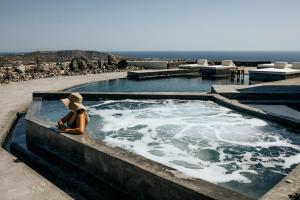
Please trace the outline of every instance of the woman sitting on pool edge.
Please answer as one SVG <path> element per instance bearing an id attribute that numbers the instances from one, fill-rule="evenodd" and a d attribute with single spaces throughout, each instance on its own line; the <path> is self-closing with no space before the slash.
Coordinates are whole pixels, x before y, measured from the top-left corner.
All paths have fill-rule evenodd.
<path id="1" fill-rule="evenodd" d="M 63 131 L 63 132 L 77 135 L 81 135 L 85 133 L 85 129 L 89 121 L 87 110 L 83 104 L 82 103 L 83 97 L 78 93 L 72 93 L 67 97 L 69 98 L 61 99 L 61 100 L 64 105 L 67 109 L 71 110 L 70 112 L 58 121 L 58 128 Z M 65 124 L 66 122 L 67 126 Z"/>

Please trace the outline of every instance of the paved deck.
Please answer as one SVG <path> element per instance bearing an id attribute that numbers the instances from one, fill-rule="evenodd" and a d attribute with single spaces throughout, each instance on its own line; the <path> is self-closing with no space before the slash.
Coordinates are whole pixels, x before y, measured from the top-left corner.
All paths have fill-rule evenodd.
<path id="1" fill-rule="evenodd" d="M 96 81 L 119 78 L 126 77 L 126 73 L 108 73 L 106 74 L 95 74 L 76 76 L 58 77 L 32 80 L 23 82 L 11 83 L 7 85 L 0 85 L 0 143 L 3 144 L 4 140 L 12 125 L 12 123 L 16 118 L 16 113 L 22 111 L 26 110 L 31 100 L 33 91 L 54 91 L 61 90 L 78 85 Z M 69 196 L 50 182 L 13 156 L 5 151 L 4 149 L 0 148 L 0 199 L 11 200 L 22 200 L 26 199 L 35 200 L 61 200 L 70 199 Z"/>
<path id="2" fill-rule="evenodd" d="M 300 77 L 299 77 L 297 78 L 296 78 L 284 80 L 272 82 L 268 82 L 254 85 L 213 85 L 213 88 L 214 92 L 221 94 L 222 93 L 250 93 L 254 92 L 257 93 L 264 93 L 285 92 L 296 92 L 300 93 Z"/>
<path id="3" fill-rule="evenodd" d="M 249 106 L 257 108 L 262 110 L 268 113 L 270 113 L 274 115 L 279 116 L 283 118 L 286 118 L 294 121 L 300 123 L 300 112 L 289 107 L 284 105 L 269 105 L 253 104 L 249 104 Z"/>

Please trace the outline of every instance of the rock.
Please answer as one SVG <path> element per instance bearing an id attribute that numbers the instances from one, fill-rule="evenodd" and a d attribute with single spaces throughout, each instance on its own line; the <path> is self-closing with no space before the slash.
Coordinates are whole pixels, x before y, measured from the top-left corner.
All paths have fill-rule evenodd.
<path id="1" fill-rule="evenodd" d="M 108 55 L 107 60 L 108 58 L 108 65 L 117 64 L 118 63 L 117 58 L 113 55 Z"/>
<path id="2" fill-rule="evenodd" d="M 16 76 L 14 72 L 10 70 L 7 72 L 7 78 L 10 82 L 11 81 L 16 78 Z"/>
<path id="3" fill-rule="evenodd" d="M 19 75 L 19 79 L 22 80 L 26 79 L 25 78 L 25 73 L 23 73 Z"/>
<path id="4" fill-rule="evenodd" d="M 89 63 L 88 59 L 82 56 L 80 57 L 78 57 L 72 58 L 71 62 L 69 66 L 69 70 L 72 71 L 76 72 L 81 70 L 82 71 L 87 69 L 87 66 Z"/>
<path id="5" fill-rule="evenodd" d="M 95 63 L 88 63 L 87 65 L 88 69 L 92 70 L 97 69 L 97 64 Z"/>
<path id="6" fill-rule="evenodd" d="M 26 65 L 25 67 L 25 71 L 26 73 L 30 73 L 34 71 L 35 65 Z"/>
<path id="7" fill-rule="evenodd" d="M 23 65 L 21 64 L 17 66 L 16 67 L 16 71 L 20 73 L 25 73 L 26 69 L 27 68 Z"/>
<path id="8" fill-rule="evenodd" d="M 104 62 L 105 60 L 98 59 L 90 61 L 85 57 L 81 56 L 72 58 L 71 62 L 46 63 L 38 62 L 38 64 L 28 64 L 24 65 L 20 62 L 16 62 L 12 65 L 8 64 L 0 68 L 0 83 L 8 83 L 12 81 L 16 81 L 36 79 L 41 78 L 48 77 L 52 77 L 64 75 L 69 76 L 91 74 L 104 73 L 125 71 L 132 70 L 136 70 L 143 69 L 139 67 L 129 66 L 128 65 L 127 61 L 123 59 L 117 62 L 116 56 L 110 55 L 108 59 L 110 60 L 110 65 Z"/>
<path id="9" fill-rule="evenodd" d="M 77 59 L 73 58 L 70 64 L 69 69 L 71 71 L 77 71 L 78 69 L 78 63 Z"/>
<path id="10" fill-rule="evenodd" d="M 40 72 L 41 71 L 47 72 L 51 70 L 53 66 L 51 64 L 47 64 L 43 63 L 41 64 L 40 64 L 38 68 Z"/>
<path id="11" fill-rule="evenodd" d="M 104 66 L 105 63 L 104 60 L 100 59 L 98 61 L 98 68 L 102 68 L 100 67 Z"/>
<path id="12" fill-rule="evenodd" d="M 108 55 L 107 59 L 108 61 L 108 65 L 111 65 L 112 63 L 111 59 L 111 55 Z"/>
<path id="13" fill-rule="evenodd" d="M 123 59 L 124 60 L 120 60 L 117 65 L 118 68 L 120 69 L 124 69 L 128 66 L 128 62 L 127 61 Z"/>
<path id="14" fill-rule="evenodd" d="M 3 73 L 0 73 L 0 83 L 2 83 L 4 79 L 4 77 Z"/>
<path id="15" fill-rule="evenodd" d="M 290 179 L 286 179 L 285 182 L 290 184 L 294 182 Z"/>

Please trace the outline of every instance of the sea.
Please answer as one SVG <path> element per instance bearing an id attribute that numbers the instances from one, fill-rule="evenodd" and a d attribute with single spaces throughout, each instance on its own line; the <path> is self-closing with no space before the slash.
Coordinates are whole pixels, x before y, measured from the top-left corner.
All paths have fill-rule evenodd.
<path id="1" fill-rule="evenodd" d="M 140 58 L 153 58 L 171 60 L 177 59 L 194 60 L 202 58 L 210 60 L 219 60 L 230 59 L 236 61 L 269 61 L 274 62 L 278 61 L 287 62 L 300 62 L 300 51 L 114 51 L 110 53 L 122 56 Z"/>
<path id="2" fill-rule="evenodd" d="M 287 62 L 300 62 L 300 51 L 106 51 L 106 53 L 110 53 L 122 56 L 136 58 L 142 58 L 144 59 L 149 58 L 153 58 L 169 60 L 181 59 L 194 61 L 201 58 L 211 60 L 219 60 L 230 59 L 236 61 L 269 61 L 274 62 L 278 61 Z M 13 52 L 0 52 L 0 56 L 4 56 Z"/>

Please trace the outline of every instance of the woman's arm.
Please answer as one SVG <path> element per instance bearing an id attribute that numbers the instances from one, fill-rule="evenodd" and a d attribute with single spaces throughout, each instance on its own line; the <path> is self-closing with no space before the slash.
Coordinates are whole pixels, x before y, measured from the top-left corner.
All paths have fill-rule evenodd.
<path id="1" fill-rule="evenodd" d="M 71 112 L 70 112 L 67 114 L 62 118 L 58 121 L 58 124 L 59 128 L 64 126 L 64 122 L 65 123 L 72 117 L 73 113 Z"/>
<path id="2" fill-rule="evenodd" d="M 79 115 L 78 113 L 78 123 L 77 128 L 67 128 L 63 130 L 63 132 L 77 135 L 81 135 L 84 134 L 86 125 L 85 117 L 84 113 L 80 113 Z"/>

